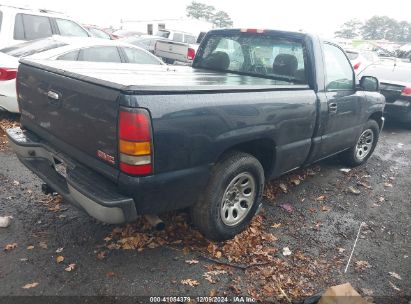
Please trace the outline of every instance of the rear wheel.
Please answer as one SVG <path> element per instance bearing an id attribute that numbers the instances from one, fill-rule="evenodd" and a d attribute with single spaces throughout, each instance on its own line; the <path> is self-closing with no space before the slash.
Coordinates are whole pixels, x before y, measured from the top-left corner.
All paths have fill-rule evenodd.
<path id="1" fill-rule="evenodd" d="M 365 125 L 359 137 L 355 146 L 341 154 L 342 160 L 350 166 L 358 166 L 366 162 L 372 154 L 375 148 L 378 141 L 380 129 L 378 123 L 374 120 L 369 120 Z"/>
<path id="2" fill-rule="evenodd" d="M 232 152 L 225 156 L 220 162 L 216 164 L 212 171 L 212 175 L 205 191 L 201 198 L 191 209 L 191 216 L 193 222 L 207 238 L 215 240 L 223 240 L 231 238 L 245 229 L 258 209 L 263 191 L 264 185 L 264 171 L 259 161 L 254 157 L 248 154 L 240 152 Z"/>

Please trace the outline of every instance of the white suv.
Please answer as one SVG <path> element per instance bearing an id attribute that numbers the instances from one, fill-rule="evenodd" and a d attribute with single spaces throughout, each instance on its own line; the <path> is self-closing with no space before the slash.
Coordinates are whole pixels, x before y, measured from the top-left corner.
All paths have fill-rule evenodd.
<path id="1" fill-rule="evenodd" d="M 62 14 L 46 10 L 38 10 L 21 8 L 9 6 L 0 5 L 0 49 L 6 47 L 26 41 L 31 40 L 48 37 L 53 35 L 72 36 L 86 37 L 90 36 L 86 29 L 70 18 Z"/>

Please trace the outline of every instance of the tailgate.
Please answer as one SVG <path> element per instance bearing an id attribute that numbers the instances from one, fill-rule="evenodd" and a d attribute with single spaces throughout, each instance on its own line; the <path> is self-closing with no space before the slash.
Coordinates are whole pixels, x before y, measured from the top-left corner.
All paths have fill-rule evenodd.
<path id="1" fill-rule="evenodd" d="M 25 64 L 20 64 L 18 72 L 17 85 L 19 103 L 22 115 L 21 120 L 22 125 L 48 141 L 57 148 L 66 153 L 75 154 L 70 156 L 84 163 L 91 157 L 97 159 L 111 167 L 117 167 L 117 134 L 118 102 L 119 91 L 96 84 L 65 76 Z"/>
<path id="2" fill-rule="evenodd" d="M 187 56 L 188 49 L 188 45 L 189 44 L 170 41 L 158 41 L 156 45 L 155 53 L 157 56 L 175 60 L 184 62 L 188 61 Z"/>

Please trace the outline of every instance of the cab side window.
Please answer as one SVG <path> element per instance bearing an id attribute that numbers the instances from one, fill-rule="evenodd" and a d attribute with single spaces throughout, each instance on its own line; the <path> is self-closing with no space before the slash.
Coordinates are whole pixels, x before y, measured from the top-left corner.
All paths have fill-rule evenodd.
<path id="1" fill-rule="evenodd" d="M 79 51 L 77 50 L 70 52 L 62 55 L 58 57 L 57 56 L 57 60 L 63 60 L 72 61 L 76 61 L 78 57 Z"/>
<path id="2" fill-rule="evenodd" d="M 80 61 L 103 62 L 113 62 L 120 63 L 121 61 L 120 55 L 116 46 L 100 46 L 98 47 L 92 47 L 84 49 L 81 50 L 79 56 L 78 60 Z"/>
<path id="3" fill-rule="evenodd" d="M 31 40 L 49 37 L 52 36 L 52 30 L 50 20 L 48 17 L 42 16 L 24 14 L 18 13 L 20 14 L 16 14 L 15 21 L 14 35 L 14 39 L 19 40 Z"/>
<path id="4" fill-rule="evenodd" d="M 350 63 L 341 49 L 331 44 L 325 43 L 323 45 L 325 66 L 326 78 L 326 90 L 330 91 L 337 90 L 354 90 L 354 73 Z"/>
<path id="5" fill-rule="evenodd" d="M 56 18 L 55 20 L 57 24 L 60 34 L 60 35 L 65 36 L 85 37 L 89 36 L 87 32 L 80 26 L 74 22 L 69 20 Z"/>

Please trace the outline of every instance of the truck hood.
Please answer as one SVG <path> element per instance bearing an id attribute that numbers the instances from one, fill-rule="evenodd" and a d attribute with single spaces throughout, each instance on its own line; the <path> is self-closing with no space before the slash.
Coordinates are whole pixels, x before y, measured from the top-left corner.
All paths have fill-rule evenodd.
<path id="1" fill-rule="evenodd" d="M 290 83 L 283 81 L 262 78 L 242 75 L 232 73 L 220 72 L 189 67 L 132 64 L 120 63 L 105 63 L 41 60 L 24 58 L 19 62 L 69 77 L 83 80 L 92 83 L 124 91 L 173 92 L 177 92 L 221 90 L 240 90 L 261 89 L 286 88 L 290 87 Z M 293 83 L 292 88 L 308 88 L 308 85 L 294 85 Z"/>

